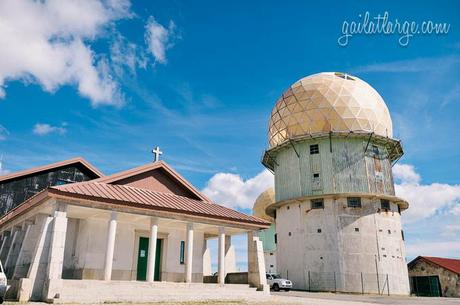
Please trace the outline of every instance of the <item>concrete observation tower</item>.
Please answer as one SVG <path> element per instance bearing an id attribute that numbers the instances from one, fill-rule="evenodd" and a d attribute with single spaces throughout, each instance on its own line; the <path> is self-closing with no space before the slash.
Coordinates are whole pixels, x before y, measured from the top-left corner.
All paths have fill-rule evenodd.
<path id="1" fill-rule="evenodd" d="M 268 133 L 269 149 L 265 151 L 262 162 L 275 176 L 275 202 L 266 207 L 265 212 L 276 220 L 276 271 L 293 281 L 296 289 L 408 295 L 410 290 L 405 255 L 404 235 L 401 226 L 401 213 L 408 208 L 408 203 L 395 195 L 391 166 L 404 154 L 400 142 L 392 137 L 392 122 L 388 108 L 376 90 L 359 78 L 341 73 L 320 73 L 303 78 L 296 82 L 282 94 L 272 110 Z"/>

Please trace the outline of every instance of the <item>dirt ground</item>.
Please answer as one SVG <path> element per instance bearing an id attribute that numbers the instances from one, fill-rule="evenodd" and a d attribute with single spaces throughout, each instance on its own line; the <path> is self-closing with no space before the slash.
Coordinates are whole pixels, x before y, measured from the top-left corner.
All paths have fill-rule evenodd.
<path id="1" fill-rule="evenodd" d="M 323 293 L 313 293 L 297 291 L 291 291 L 289 292 L 272 292 L 270 297 L 266 297 L 260 300 L 256 299 L 211 301 L 194 301 L 172 302 L 140 303 L 127 303 L 123 302 L 115 303 L 103 303 L 103 305 L 142 305 L 153 304 L 164 305 L 209 305 L 213 304 L 220 305 L 276 305 L 280 304 L 331 305 L 379 305 L 383 304 L 392 305 L 460 305 L 460 299 L 456 298 L 433 298 L 411 297 L 382 296 L 370 295 L 355 295 L 345 294 Z M 35 305 L 42 305 L 45 303 L 29 303 L 5 302 L 6 305 L 24 305 L 28 304 Z"/>

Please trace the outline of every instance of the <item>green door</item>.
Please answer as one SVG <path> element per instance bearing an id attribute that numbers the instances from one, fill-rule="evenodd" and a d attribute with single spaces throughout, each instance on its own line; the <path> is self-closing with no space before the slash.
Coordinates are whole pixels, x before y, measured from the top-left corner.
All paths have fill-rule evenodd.
<path id="1" fill-rule="evenodd" d="M 138 258 L 137 269 L 137 280 L 142 281 L 146 281 L 147 265 L 148 254 L 149 242 L 149 238 L 144 237 L 140 237 L 139 242 Z M 159 281 L 160 279 L 160 271 L 161 249 L 161 239 L 157 239 L 156 254 L 154 273 L 154 280 Z"/>
<path id="2" fill-rule="evenodd" d="M 438 297 L 442 296 L 441 293 L 441 289 L 440 285 L 439 278 L 438 276 L 415 276 L 411 278 L 412 280 L 412 293 L 414 293 L 418 296 Z"/>

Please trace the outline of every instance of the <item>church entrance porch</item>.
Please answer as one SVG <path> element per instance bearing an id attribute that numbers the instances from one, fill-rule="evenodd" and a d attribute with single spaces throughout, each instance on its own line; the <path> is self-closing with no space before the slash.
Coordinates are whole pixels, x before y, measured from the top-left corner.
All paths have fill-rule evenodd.
<path id="1" fill-rule="evenodd" d="M 170 289 L 179 289 L 186 296 L 198 293 L 202 296 L 220 295 L 229 297 L 235 293 L 254 293 L 255 289 L 249 289 L 249 285 L 229 285 L 227 289 L 223 289 L 226 273 L 235 271 L 235 255 L 230 236 L 238 234 L 248 234 L 252 247 L 248 254 L 248 260 L 252 267 L 252 278 L 259 275 L 257 271 L 263 258 L 260 241 L 252 237 L 253 231 L 234 225 L 223 226 L 216 222 L 169 218 L 164 215 L 158 216 L 141 214 L 128 208 L 106 209 L 95 202 L 84 206 L 75 201 L 51 200 L 44 204 L 33 214 L 26 215 L 8 229 L 24 230 L 24 237 L 21 245 L 16 245 L 20 250 L 15 266 L 11 272 L 11 280 L 14 284 L 8 296 L 21 301 L 38 300 L 53 302 L 71 302 L 77 298 L 86 298 L 77 291 L 83 289 L 96 299 L 86 300 L 90 302 L 116 300 L 130 300 L 149 301 L 167 299 L 174 294 Z M 211 268 L 207 239 L 218 239 L 218 284 L 203 284 L 203 277 Z M 142 295 L 134 295 L 130 291 L 142 292 Z"/>

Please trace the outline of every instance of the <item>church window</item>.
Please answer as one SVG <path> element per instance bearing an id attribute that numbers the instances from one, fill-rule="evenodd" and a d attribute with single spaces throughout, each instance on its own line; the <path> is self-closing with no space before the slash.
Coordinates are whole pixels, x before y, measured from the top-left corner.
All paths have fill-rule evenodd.
<path id="1" fill-rule="evenodd" d="M 405 238 L 404 236 L 404 232 L 402 229 L 401 232 L 402 239 L 404 242 Z"/>
<path id="2" fill-rule="evenodd" d="M 310 145 L 310 153 L 311 155 L 315 154 L 319 154 L 319 145 L 317 144 L 313 144 L 315 145 Z"/>
<path id="3" fill-rule="evenodd" d="M 361 208 L 361 198 L 357 197 L 348 197 L 347 200 L 347 206 L 353 208 Z"/>
<path id="4" fill-rule="evenodd" d="M 323 231 L 320 229 L 321 228 L 317 229 L 317 233 L 321 233 Z"/>
<path id="5" fill-rule="evenodd" d="M 274 243 L 277 244 L 277 235 L 275 232 L 274 237 Z"/>
<path id="6" fill-rule="evenodd" d="M 271 268 L 275 267 L 273 266 L 275 265 L 270 265 Z"/>
<path id="7" fill-rule="evenodd" d="M 390 210 L 390 204 L 389 200 L 381 199 L 381 209 L 388 210 Z"/>
<path id="8" fill-rule="evenodd" d="M 289 232 L 288 235 L 291 236 L 292 234 L 293 233 Z"/>
<path id="9" fill-rule="evenodd" d="M 355 227 L 357 228 L 354 228 L 355 232 L 359 232 L 359 228 Z"/>
<path id="10" fill-rule="evenodd" d="M 180 264 L 184 264 L 185 262 L 185 241 L 181 241 L 180 244 Z"/>
<path id="11" fill-rule="evenodd" d="M 391 234 L 391 230 L 388 230 L 388 234 Z"/>
<path id="12" fill-rule="evenodd" d="M 313 199 L 315 200 L 311 200 L 311 208 L 314 209 L 324 209 L 324 203 L 323 199 Z"/>

